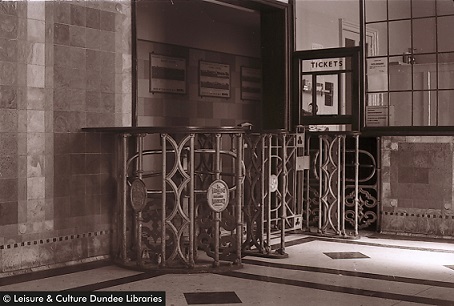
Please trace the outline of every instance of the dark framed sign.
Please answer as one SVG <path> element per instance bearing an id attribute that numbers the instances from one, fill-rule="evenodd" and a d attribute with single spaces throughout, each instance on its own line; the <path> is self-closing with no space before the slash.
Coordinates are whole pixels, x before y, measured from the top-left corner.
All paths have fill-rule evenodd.
<path id="1" fill-rule="evenodd" d="M 261 69 L 251 68 L 241 66 L 241 100 L 261 100 L 262 96 L 262 74 Z"/>
<path id="2" fill-rule="evenodd" d="M 208 96 L 226 98 L 230 98 L 230 65 L 226 64 L 216 63 L 212 62 L 200 61 L 199 64 L 199 96 Z"/>
<path id="3" fill-rule="evenodd" d="M 150 53 L 150 92 L 155 93 L 163 93 L 186 94 L 186 59 L 182 58 L 172 57 Z"/>

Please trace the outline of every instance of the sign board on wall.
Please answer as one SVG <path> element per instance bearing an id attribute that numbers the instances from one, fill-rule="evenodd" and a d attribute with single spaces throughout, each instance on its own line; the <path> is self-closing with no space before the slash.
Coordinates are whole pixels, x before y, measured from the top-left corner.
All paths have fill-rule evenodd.
<path id="1" fill-rule="evenodd" d="M 245 67 L 241 67 L 241 100 L 261 100 L 262 88 L 262 73 L 260 69 L 257 69 Z"/>
<path id="2" fill-rule="evenodd" d="M 186 92 L 186 59 L 166 56 L 150 53 L 150 92 L 185 94 Z"/>
<path id="3" fill-rule="evenodd" d="M 199 92 L 200 96 L 208 96 L 226 98 L 230 98 L 230 66 L 226 64 L 217 63 L 201 61 L 199 63 Z"/>

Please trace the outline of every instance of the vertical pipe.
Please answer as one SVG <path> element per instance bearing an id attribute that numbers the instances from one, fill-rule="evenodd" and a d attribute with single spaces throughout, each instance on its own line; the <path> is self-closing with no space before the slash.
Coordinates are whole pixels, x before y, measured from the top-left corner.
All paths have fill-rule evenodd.
<path id="1" fill-rule="evenodd" d="M 260 159 L 261 167 L 261 173 L 259 173 L 261 182 L 260 191 L 260 210 L 261 208 L 260 217 L 260 224 L 261 222 L 260 231 L 260 242 L 261 252 L 265 252 L 264 251 L 266 247 L 264 240 L 266 236 L 265 229 L 265 219 L 267 215 L 265 215 L 266 211 L 265 210 L 265 189 L 266 161 L 266 138 L 267 140 L 266 134 L 262 134 L 258 137 L 260 137 L 261 147 L 260 145 L 261 152 L 261 156 L 260 154 L 261 160 Z"/>
<path id="2" fill-rule="evenodd" d="M 142 249 L 142 212 L 138 211 L 136 214 L 136 249 L 137 263 L 139 266 L 143 266 Z M 137 175 L 140 180 L 143 176 L 143 155 L 144 137 L 143 133 L 136 136 L 138 139 L 138 148 L 137 171 Z"/>
<path id="3" fill-rule="evenodd" d="M 189 164 L 189 174 L 190 178 L 189 185 L 189 217 L 190 221 L 189 228 L 189 263 L 192 268 L 195 264 L 194 260 L 195 246 L 194 238 L 195 234 L 195 217 L 194 208 L 195 204 L 194 185 L 194 168 L 195 164 L 194 149 L 195 144 L 194 139 L 194 134 L 192 134 L 190 141 Z"/>
<path id="4" fill-rule="evenodd" d="M 219 259 L 220 253 L 219 255 L 220 241 L 220 227 L 221 213 L 219 212 L 215 212 L 215 228 L 214 245 L 215 251 L 214 266 L 217 267 L 219 266 Z M 220 179 L 220 145 L 221 135 L 216 133 L 215 138 L 216 136 L 215 149 L 215 172 L 215 178 L 216 180 Z"/>
<path id="5" fill-rule="evenodd" d="M 281 223 L 281 234 L 280 249 L 280 253 L 282 256 L 285 252 L 285 241 L 286 215 L 286 203 L 285 199 L 287 191 L 287 174 L 288 176 L 286 165 L 287 156 L 286 147 L 286 134 L 281 134 L 280 137 L 282 142 L 281 147 L 282 169 L 282 173 L 281 177 L 282 183 L 280 187 L 281 197 L 282 195 L 281 202 L 281 211 L 280 215 Z"/>
<path id="6" fill-rule="evenodd" d="M 166 183 L 167 175 L 166 171 L 167 165 L 166 166 L 167 159 L 167 155 L 166 144 L 167 134 L 161 134 L 162 159 L 162 179 L 161 181 L 162 185 L 161 189 L 162 191 L 161 219 L 161 261 L 160 265 L 165 268 L 166 262 Z"/>
<path id="7" fill-rule="evenodd" d="M 346 219 L 345 213 L 346 209 L 345 194 L 345 190 L 346 174 L 345 170 L 346 164 L 346 145 L 345 143 L 346 137 L 344 134 L 343 138 L 343 142 L 342 159 L 343 166 L 342 179 L 343 184 L 342 193 L 342 206 L 341 204 L 342 214 L 341 216 L 342 220 L 342 234 L 344 235 L 346 234 L 345 229 L 345 217 Z"/>
<path id="8" fill-rule="evenodd" d="M 271 171 L 272 159 L 271 161 L 272 153 L 272 138 L 271 134 L 267 134 L 267 149 L 266 160 L 268 161 L 267 166 L 267 168 L 265 174 L 267 176 L 268 180 L 268 186 L 265 186 L 265 188 L 263 192 L 266 194 L 266 201 L 267 205 L 266 210 L 266 246 L 270 251 L 271 246 L 270 242 L 271 238 L 271 196 L 269 186 L 269 182 L 271 175 Z"/>
<path id="9" fill-rule="evenodd" d="M 377 176 L 376 180 L 377 196 L 377 220 L 376 231 L 379 232 L 381 231 L 381 188 L 382 180 L 381 182 L 382 171 L 381 167 L 382 163 L 381 158 L 382 154 L 381 153 L 382 141 L 381 137 L 377 137 L 377 143 L 376 141 L 377 149 L 376 153 L 377 159 L 376 157 Z"/>
<path id="10" fill-rule="evenodd" d="M 319 135 L 319 213 L 318 228 L 318 232 L 321 233 L 322 231 L 322 203 L 323 187 L 322 189 L 323 177 L 322 165 L 323 163 L 323 142 L 322 135 Z"/>
<path id="11" fill-rule="evenodd" d="M 126 253 L 127 245 L 127 231 L 126 233 L 127 225 L 127 173 L 128 151 L 127 142 L 128 134 L 121 134 L 122 140 L 122 174 L 121 172 L 122 180 L 122 185 L 121 190 L 122 194 L 121 213 L 122 222 L 121 223 L 121 259 L 124 264 L 127 260 L 127 251 Z"/>
<path id="12" fill-rule="evenodd" d="M 235 209 L 236 215 L 236 226 L 237 240 L 236 242 L 237 258 L 236 262 L 239 266 L 241 263 L 241 251 L 243 230 L 242 217 L 243 195 L 243 187 L 244 175 L 242 166 L 243 162 L 243 134 L 239 134 L 235 137 L 237 138 L 237 143 L 236 172 L 235 170 L 236 176 L 236 205 Z"/>
<path id="13" fill-rule="evenodd" d="M 309 232 L 310 230 L 310 205 L 311 201 L 310 196 L 310 174 L 311 168 L 309 164 L 309 169 L 306 170 L 306 225 Z M 307 137 L 306 148 L 306 153 L 309 157 L 310 159 L 310 136 Z"/>
<path id="14" fill-rule="evenodd" d="M 359 202 L 358 195 L 359 189 L 358 191 L 359 177 L 359 135 L 354 135 L 355 141 L 355 223 L 354 221 L 355 227 L 355 236 L 358 236 L 358 206 Z"/>
<path id="15" fill-rule="evenodd" d="M 340 136 L 336 136 L 338 144 L 337 149 L 337 234 L 340 235 L 342 230 L 341 227 L 341 220 L 342 216 L 341 211 L 341 202 L 342 204 L 341 193 L 342 185 L 344 181 L 342 180 L 341 179 L 341 173 L 343 173 L 344 172 L 342 166 L 341 156 L 342 148 L 342 141 L 341 143 L 342 137 Z"/>

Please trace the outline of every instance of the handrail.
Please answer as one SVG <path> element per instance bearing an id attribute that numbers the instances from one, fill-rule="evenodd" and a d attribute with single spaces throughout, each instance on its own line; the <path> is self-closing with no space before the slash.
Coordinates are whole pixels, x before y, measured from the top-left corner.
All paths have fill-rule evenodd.
<path id="1" fill-rule="evenodd" d="M 224 133 L 222 134 L 231 133 L 245 133 L 248 128 L 235 126 L 209 127 L 187 126 L 151 126 L 129 127 L 111 126 L 109 127 L 88 127 L 82 128 L 82 131 L 87 132 L 104 132 L 130 134 L 162 134 L 185 133 Z"/>

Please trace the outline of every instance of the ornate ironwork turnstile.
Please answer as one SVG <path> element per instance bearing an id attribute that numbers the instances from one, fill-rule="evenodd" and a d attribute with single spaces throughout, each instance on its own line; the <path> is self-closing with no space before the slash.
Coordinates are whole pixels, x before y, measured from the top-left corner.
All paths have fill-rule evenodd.
<path id="1" fill-rule="evenodd" d="M 375 230 L 379 224 L 377 215 L 379 200 L 378 193 L 379 169 L 374 152 L 375 148 L 361 148 L 361 138 L 358 133 L 348 132 L 318 132 L 316 133 L 308 133 L 306 149 L 307 154 L 311 156 L 310 171 L 305 173 L 304 192 L 304 223 L 303 228 L 307 231 L 315 230 L 322 235 L 345 237 L 357 237 L 360 229 L 366 229 Z"/>
<path id="2" fill-rule="evenodd" d="M 243 254 L 247 254 L 267 256 L 286 257 L 285 248 L 285 232 L 301 229 L 302 219 L 302 204 L 301 189 L 297 179 L 308 162 L 304 155 L 305 138 L 304 133 L 290 133 L 283 131 L 274 131 L 261 133 L 247 133 L 245 137 L 245 151 L 244 156 L 246 167 L 244 215 L 246 226 L 246 234 L 243 246 Z M 278 249 L 272 252 L 273 237 L 277 241 Z"/>
<path id="3" fill-rule="evenodd" d="M 244 169 L 242 153 L 244 129 L 238 128 L 137 128 L 122 134 L 121 150 L 123 157 L 121 173 L 122 205 L 119 210 L 119 218 L 120 244 L 116 260 L 122 265 L 143 269 L 186 269 L 201 270 L 217 268 L 230 269 L 241 266 L 242 222 L 242 212 Z M 130 146 L 134 141 L 136 146 Z"/>

